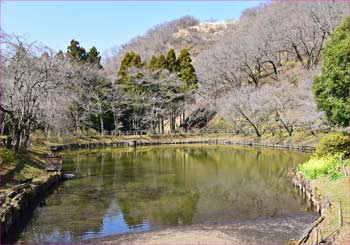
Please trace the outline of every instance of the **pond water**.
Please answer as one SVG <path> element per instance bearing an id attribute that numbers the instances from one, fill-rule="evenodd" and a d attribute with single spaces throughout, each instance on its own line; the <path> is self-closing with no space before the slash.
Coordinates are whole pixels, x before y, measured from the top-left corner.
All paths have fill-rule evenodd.
<path id="1" fill-rule="evenodd" d="M 101 237 L 184 225 L 226 223 L 267 218 L 275 218 L 308 215 L 307 206 L 296 192 L 287 176 L 289 170 L 309 158 L 308 154 L 297 152 L 228 146 L 173 146 L 143 147 L 135 149 L 103 149 L 91 151 L 82 150 L 64 153 L 64 168 L 67 173 L 75 173 L 79 178 L 63 182 L 55 192 L 47 198 L 45 206 L 36 209 L 32 218 L 18 239 L 19 243 L 73 243 L 84 242 Z"/>

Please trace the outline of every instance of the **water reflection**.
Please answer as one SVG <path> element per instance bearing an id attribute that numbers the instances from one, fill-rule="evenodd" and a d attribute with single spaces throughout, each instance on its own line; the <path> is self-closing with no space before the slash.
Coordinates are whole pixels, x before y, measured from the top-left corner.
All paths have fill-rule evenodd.
<path id="1" fill-rule="evenodd" d="M 32 243 L 46 243 L 50 242 L 69 243 L 109 235 L 151 230 L 156 228 L 210 222 L 229 222 L 267 217 L 277 217 L 304 213 L 305 205 L 295 193 L 287 177 L 288 170 L 307 159 L 308 155 L 296 152 L 239 148 L 228 146 L 194 146 L 182 147 L 147 147 L 136 150 L 122 149 L 107 149 L 95 151 L 76 151 L 66 155 L 63 166 L 67 172 L 74 172 L 79 178 L 65 182 L 48 198 L 46 207 L 36 209 L 34 217 L 20 238 L 19 242 Z"/>

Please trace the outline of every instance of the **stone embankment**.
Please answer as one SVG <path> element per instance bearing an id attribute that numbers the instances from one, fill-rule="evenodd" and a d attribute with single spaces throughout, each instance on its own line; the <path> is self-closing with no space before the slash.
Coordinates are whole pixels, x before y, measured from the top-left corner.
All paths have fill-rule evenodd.
<path id="1" fill-rule="evenodd" d="M 62 178 L 63 174 L 60 172 L 53 172 L 48 174 L 43 178 L 36 181 L 35 180 L 29 183 L 25 183 L 18 185 L 11 189 L 7 196 L 2 196 L 1 205 L 0 215 L 1 235 L 1 243 L 4 244 L 9 243 L 13 243 L 15 238 L 24 227 L 26 223 L 29 219 L 31 217 L 32 213 L 36 206 L 43 202 L 45 197 L 59 184 Z"/>
<path id="2" fill-rule="evenodd" d="M 314 152 L 315 147 L 311 146 L 289 145 L 279 144 L 264 144 L 257 142 L 242 142 L 223 140 L 204 140 L 182 141 L 138 141 L 132 140 L 134 141 L 121 141 L 109 143 L 97 142 L 99 143 L 71 144 L 52 146 L 50 150 L 57 151 L 67 150 L 84 149 L 90 149 L 108 147 L 133 147 L 142 146 L 163 145 L 167 145 L 190 144 L 207 144 L 214 145 L 212 144 L 223 145 L 235 145 L 255 147 L 274 148 L 278 149 L 282 149 L 295 150 L 305 152 Z"/>

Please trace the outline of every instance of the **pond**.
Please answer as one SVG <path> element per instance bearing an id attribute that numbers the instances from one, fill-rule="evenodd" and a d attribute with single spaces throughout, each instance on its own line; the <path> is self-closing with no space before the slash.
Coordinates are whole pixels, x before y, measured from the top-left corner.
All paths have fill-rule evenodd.
<path id="1" fill-rule="evenodd" d="M 77 178 L 63 182 L 55 192 L 47 198 L 45 206 L 36 209 L 32 218 L 18 239 L 19 243 L 83 243 L 93 239 L 132 232 L 139 232 L 186 225 L 228 223 L 266 218 L 297 217 L 309 214 L 306 204 L 293 187 L 287 175 L 292 168 L 309 158 L 309 154 L 298 152 L 228 146 L 214 146 L 199 145 L 195 146 L 164 146 L 121 149 L 109 148 L 89 151 L 85 150 L 68 152 L 64 156 L 64 168 L 67 173 L 74 173 Z"/>

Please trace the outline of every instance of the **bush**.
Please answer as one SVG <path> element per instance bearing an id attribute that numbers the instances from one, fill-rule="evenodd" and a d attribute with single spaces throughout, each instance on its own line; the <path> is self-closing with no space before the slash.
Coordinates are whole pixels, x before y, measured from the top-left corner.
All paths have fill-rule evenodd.
<path id="1" fill-rule="evenodd" d="M 328 155 L 332 155 L 340 153 L 346 157 L 350 155 L 350 134 L 339 132 L 335 132 L 337 133 L 330 133 L 324 136 L 320 141 L 316 147 L 316 156 L 321 157 Z"/>
<path id="2" fill-rule="evenodd" d="M 322 68 L 322 75 L 314 77 L 313 86 L 313 91 L 318 108 L 325 112 L 328 121 L 332 124 L 345 127 L 350 125 L 350 78 L 350 51 L 349 47 L 350 43 L 350 17 L 346 17 L 342 22 L 333 32 L 324 50 L 323 56 L 324 60 Z"/>
<path id="3" fill-rule="evenodd" d="M 328 176 L 332 180 L 338 179 L 340 177 L 341 173 L 340 171 L 339 173 L 340 162 L 340 158 L 341 154 L 334 154 L 336 155 L 331 155 L 320 157 L 320 158 L 315 156 L 305 163 L 301 165 L 300 166 L 300 172 L 302 172 L 305 176 L 306 177 L 310 179 L 315 179 L 321 176 Z"/>

